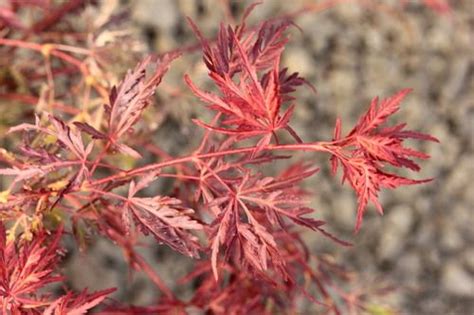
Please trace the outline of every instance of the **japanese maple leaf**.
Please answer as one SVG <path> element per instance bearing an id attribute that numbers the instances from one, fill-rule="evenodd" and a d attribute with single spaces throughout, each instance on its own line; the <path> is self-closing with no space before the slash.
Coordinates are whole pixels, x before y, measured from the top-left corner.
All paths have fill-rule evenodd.
<path id="1" fill-rule="evenodd" d="M 59 144 L 65 148 L 68 152 L 72 152 L 75 157 L 81 161 L 85 161 L 92 150 L 93 144 L 92 142 L 86 146 L 83 141 L 79 130 L 75 128 L 72 128 L 62 120 L 50 114 L 47 114 L 48 120 L 51 124 L 51 128 L 48 128 L 41 126 L 38 116 L 34 125 L 26 123 L 10 128 L 9 132 L 25 131 L 32 130 L 55 137 L 59 142 Z"/>
<path id="2" fill-rule="evenodd" d="M 129 70 L 123 80 L 117 87 L 113 87 L 109 96 L 109 105 L 105 105 L 109 116 L 107 129 L 104 133 L 85 123 L 76 122 L 76 125 L 83 131 L 90 134 L 93 138 L 102 139 L 108 139 L 116 149 L 123 153 L 139 158 L 140 154 L 131 148 L 124 144 L 118 140 L 136 124 L 145 108 L 151 103 L 154 94 L 157 87 L 166 73 L 172 61 L 180 55 L 179 53 L 170 53 L 164 55 L 160 58 L 149 56 L 140 62 L 133 70 Z"/>
<path id="3" fill-rule="evenodd" d="M 156 176 L 154 173 L 144 177 L 137 183 L 132 181 L 130 185 L 128 197 L 125 202 L 125 208 L 123 211 L 123 222 L 127 229 L 130 226 L 132 218 L 144 234 L 152 234 L 157 240 L 166 244 L 176 251 L 191 257 L 199 257 L 197 239 L 186 231 L 190 230 L 197 230 L 202 229 L 202 225 L 188 215 L 194 213 L 193 210 L 182 206 L 181 201 L 174 198 L 161 196 L 149 197 L 136 197 L 137 192 L 147 186 Z"/>
<path id="4" fill-rule="evenodd" d="M 89 170 L 87 166 L 87 159 L 93 148 L 93 141 L 86 145 L 84 144 L 80 130 L 67 124 L 62 120 L 52 115 L 47 115 L 48 119 L 51 124 L 49 127 L 41 126 L 39 118 L 37 116 L 35 124 L 31 124 L 25 123 L 11 128 L 9 132 L 25 131 L 32 130 L 47 136 L 50 136 L 57 140 L 59 145 L 65 149 L 66 154 L 74 156 L 65 160 L 50 154 L 43 148 L 35 148 L 27 146 L 20 147 L 26 158 L 34 161 L 25 161 L 21 168 L 12 168 L 0 169 L 0 175 L 15 176 L 14 183 L 35 177 L 44 176 L 55 169 L 72 166 L 67 161 L 75 162 L 79 161 L 80 168 L 71 182 L 79 182 L 85 177 L 89 177 Z"/>
<path id="5" fill-rule="evenodd" d="M 20 240 L 17 243 L 12 240 L 7 240 L 5 230 L 3 224 L 0 224 L 0 303 L 3 313 L 6 314 L 13 310 L 19 310 L 31 308 L 41 307 L 45 301 L 44 297 L 38 296 L 36 291 L 50 283 L 59 281 L 63 278 L 53 274 L 55 264 L 58 262 L 59 256 L 57 252 L 58 248 L 58 243 L 62 233 L 60 228 L 56 234 L 49 243 L 46 232 L 35 235 L 32 241 Z"/>
<path id="6" fill-rule="evenodd" d="M 357 195 L 358 201 L 356 232 L 360 229 L 364 212 L 370 201 L 375 205 L 379 213 L 383 213 L 383 209 L 378 199 L 378 194 L 382 187 L 392 189 L 403 185 L 409 185 L 425 183 L 432 179 L 415 180 L 389 173 L 384 169 L 387 164 L 396 167 L 405 167 L 415 171 L 421 169 L 412 158 L 425 159 L 430 158 L 427 154 L 404 146 L 403 141 L 410 138 L 419 140 L 438 141 L 437 139 L 429 135 L 404 129 L 406 125 L 402 124 L 389 127 L 384 126 L 388 118 L 399 110 L 401 102 L 411 90 L 405 88 L 393 96 L 383 100 L 379 103 L 378 98 L 373 99 L 367 112 L 361 117 L 356 125 L 346 137 L 340 138 L 341 128 L 340 120 L 338 120 L 335 128 L 333 154 L 331 160 L 333 173 L 341 162 L 343 168 L 343 180 L 347 179 Z"/>
<path id="7" fill-rule="evenodd" d="M 211 224 L 212 232 L 210 239 L 210 244 L 212 268 L 216 279 L 218 275 L 217 269 L 218 255 L 221 247 L 225 248 L 226 253 L 231 252 L 233 247 L 239 254 L 240 262 L 243 266 L 249 265 L 259 272 L 264 272 L 271 267 L 282 275 L 286 275 L 285 264 L 281 256 L 279 247 L 274 238 L 274 234 L 279 230 L 287 231 L 291 226 L 288 221 L 320 232 L 325 236 L 343 245 L 351 245 L 336 238 L 322 229 L 323 221 L 307 217 L 306 215 L 314 211 L 305 206 L 305 193 L 297 186 L 302 180 L 314 174 L 317 170 L 306 165 L 296 164 L 277 177 L 264 177 L 259 173 L 252 174 L 248 171 L 239 171 L 233 170 L 236 175 L 228 177 L 232 174 L 214 174 L 218 179 L 214 182 L 208 182 L 210 191 L 220 191 L 223 185 L 229 190 L 225 195 L 210 202 L 208 207 L 220 209 L 215 220 Z"/>
<path id="8" fill-rule="evenodd" d="M 65 314 L 70 315 L 81 315 L 88 314 L 88 311 L 98 305 L 111 293 L 116 290 L 113 288 L 92 293 L 88 293 L 86 289 L 79 294 L 74 295 L 71 291 L 60 297 L 54 301 L 47 307 L 43 313 L 43 315 L 61 315 Z"/>
<path id="9" fill-rule="evenodd" d="M 2 314 L 49 314 L 53 315 L 72 314 L 80 315 L 97 305 L 110 293 L 116 289 L 109 289 L 90 294 L 85 291 L 78 295 L 68 292 L 55 300 L 51 300 L 51 296 L 46 293 L 45 288 L 48 284 L 64 280 L 62 276 L 53 274 L 61 256 L 61 250 L 58 245 L 63 232 L 61 226 L 52 236 L 43 230 L 36 233 L 31 241 L 24 239 L 7 239 L 4 225 L 0 223 L 0 306 Z"/>
<path id="10" fill-rule="evenodd" d="M 294 91 L 296 86 L 307 82 L 295 73 L 287 75 L 287 69 L 280 70 L 280 58 L 287 39 L 283 33 L 290 23 L 286 21 L 279 23 L 263 23 L 255 30 L 244 33 L 244 23 L 235 29 L 221 25 L 216 46 L 212 47 L 203 37 L 196 26 L 190 21 L 192 27 L 202 43 L 204 54 L 204 61 L 209 70 L 209 75 L 220 91 L 220 95 L 200 90 L 186 74 L 185 78 L 186 82 L 193 92 L 197 96 L 211 108 L 222 114 L 223 118 L 219 126 L 213 126 L 197 120 L 195 122 L 203 127 L 217 132 L 236 136 L 241 139 L 258 136 L 262 138 L 256 148 L 262 147 L 270 142 L 276 131 L 285 129 L 295 138 L 300 141 L 289 125 L 290 119 L 294 109 L 294 105 L 284 106 L 284 102 L 292 99 L 288 94 Z"/>

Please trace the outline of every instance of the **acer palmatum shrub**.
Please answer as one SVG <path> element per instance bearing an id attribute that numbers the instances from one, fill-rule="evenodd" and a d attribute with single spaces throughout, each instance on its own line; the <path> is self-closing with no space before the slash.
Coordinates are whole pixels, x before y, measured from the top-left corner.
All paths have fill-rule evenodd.
<path id="1" fill-rule="evenodd" d="M 340 246 L 351 246 L 327 231 L 322 220 L 315 219 L 307 204 L 309 192 L 300 187 L 301 181 L 319 172 L 313 163 L 297 162 L 269 176 L 266 166 L 280 159 L 289 159 L 297 152 L 326 155 L 335 179 L 352 189 L 357 197 L 355 232 L 360 230 L 366 209 L 372 205 L 382 214 L 379 191 L 401 186 L 425 183 L 431 179 L 412 179 L 397 175 L 396 168 L 421 169 L 415 160 L 429 158 L 427 154 L 405 146 L 404 140 L 438 141 L 433 137 L 407 128 L 405 123 L 391 124 L 386 121 L 398 111 L 411 89 L 403 89 L 379 100 L 376 96 L 355 126 L 343 132 L 342 121 L 336 120 L 332 140 L 303 140 L 292 127 L 292 116 L 297 107 L 291 92 L 303 85 L 315 90 L 305 79 L 280 65 L 281 56 L 288 41 L 285 32 L 292 22 L 284 18 L 269 20 L 250 28 L 245 21 L 254 6 L 248 8 L 238 26 L 222 24 L 214 41 L 207 39 L 191 19 L 188 23 L 200 41 L 204 63 L 214 87 L 209 92 L 196 80 L 185 74 L 184 80 L 199 104 L 215 115 L 209 120 L 193 120 L 203 131 L 198 147 L 186 155 L 174 157 L 157 147 L 153 149 L 161 161 L 125 169 L 115 163 L 118 155 L 140 160 L 144 151 L 141 147 L 148 139 L 135 130 L 163 77 L 184 50 L 144 58 L 115 86 L 109 87 L 107 67 L 114 62 L 106 59 L 112 51 L 95 43 L 90 48 L 80 48 L 88 39 L 76 39 L 74 45 L 45 43 L 48 28 L 81 7 L 72 0 L 36 23 L 28 33 L 15 14 L 15 7 L 0 10 L 3 33 L 0 42 L 12 62 L 25 57 L 24 49 L 35 62 L 20 69 L 28 74 L 32 90 L 37 80 L 45 80 L 40 96 L 2 91 L 2 98 L 30 103 L 38 107 L 34 123 L 20 123 L 7 131 L 17 142 L 15 153 L 2 149 L 0 175 L 10 178 L 10 184 L 0 195 L 0 301 L 2 314 L 83 314 L 102 303 L 97 312 L 104 314 L 139 314 L 203 312 L 210 314 L 265 314 L 297 312 L 301 297 L 311 300 L 320 313 L 346 314 L 370 311 L 372 299 L 387 292 L 391 288 L 381 285 L 348 291 L 344 284 L 354 276 L 331 257 L 309 251 L 301 237 L 301 229 L 309 229 Z M 58 242 L 71 233 L 82 248 L 86 245 L 88 236 L 94 233 L 109 239 L 123 249 L 124 257 L 133 269 L 144 271 L 163 293 L 153 306 L 139 307 L 123 305 L 107 297 L 114 289 L 91 293 L 68 291 L 59 296 L 47 292 L 48 284 L 65 280 L 57 271 L 63 252 Z M 154 236 L 158 243 L 195 259 L 194 271 L 175 284 L 194 288 L 192 298 L 180 299 L 157 275 L 146 260 L 135 251 L 141 234 Z M 142 193 L 152 182 L 173 178 L 176 189 L 171 193 L 148 196 Z M 67 105 L 68 93 L 79 89 L 82 108 Z M 41 41 L 18 39 L 15 33 L 38 37 Z M 90 105 L 92 97 L 106 101 Z M 59 84 L 57 78 L 64 75 L 70 77 Z M 44 64 L 44 71 L 37 69 L 36 64 Z"/>

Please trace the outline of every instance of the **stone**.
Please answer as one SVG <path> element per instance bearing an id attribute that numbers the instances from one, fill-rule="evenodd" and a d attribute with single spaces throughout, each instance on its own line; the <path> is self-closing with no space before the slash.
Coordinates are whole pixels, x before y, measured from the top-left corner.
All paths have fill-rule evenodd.
<path id="1" fill-rule="evenodd" d="M 315 66 L 314 61 L 308 51 L 301 47 L 295 47 L 291 48 L 287 48 L 284 55 L 284 66 L 288 68 L 290 72 L 298 72 L 301 76 L 306 77 L 314 73 Z"/>
<path id="2" fill-rule="evenodd" d="M 355 198 L 351 192 L 345 192 L 340 193 L 338 197 L 332 200 L 332 211 L 333 211 L 332 215 L 335 220 L 336 224 L 347 230 L 353 229 L 355 224 L 356 211 Z"/>
<path id="3" fill-rule="evenodd" d="M 474 298 L 474 280 L 473 276 L 468 273 L 462 266 L 460 262 L 456 260 L 452 260 L 445 265 L 442 271 L 441 282 L 442 288 L 448 293 L 455 296 L 460 297 L 469 297 Z"/>
<path id="4" fill-rule="evenodd" d="M 383 221 L 383 228 L 377 249 L 377 257 L 381 260 L 393 260 L 401 253 L 407 242 L 407 236 L 413 224 L 413 211 L 410 207 L 404 206 L 398 206 L 393 208 Z"/>
<path id="5" fill-rule="evenodd" d="M 164 30 L 165 31 L 169 31 L 175 26 L 178 21 L 179 17 L 175 1 L 171 0 L 162 0 L 158 1 L 154 0 L 141 0 L 139 1 L 133 1 L 133 15 L 134 19 L 140 23 L 156 27 Z"/>
<path id="6" fill-rule="evenodd" d="M 462 256 L 462 261 L 463 263 L 470 272 L 474 273 L 474 248 L 470 248 L 466 250 L 465 250 Z"/>
<path id="7" fill-rule="evenodd" d="M 447 221 L 446 223 L 445 221 L 441 230 L 441 237 L 440 244 L 443 249 L 447 251 L 455 251 L 461 249 L 464 244 L 464 240 L 460 234 L 460 231 L 452 221 Z"/>

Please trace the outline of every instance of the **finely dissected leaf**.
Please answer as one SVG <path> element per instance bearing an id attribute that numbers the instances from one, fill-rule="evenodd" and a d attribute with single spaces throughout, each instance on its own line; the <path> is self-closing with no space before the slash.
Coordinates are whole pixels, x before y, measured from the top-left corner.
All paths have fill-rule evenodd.
<path id="1" fill-rule="evenodd" d="M 93 141 L 86 146 L 85 146 L 80 133 L 78 129 L 72 128 L 59 118 L 48 114 L 48 121 L 51 122 L 51 128 L 47 128 L 40 126 L 40 122 L 37 116 L 35 125 L 29 124 L 23 124 L 10 128 L 9 132 L 25 131 L 32 130 L 55 137 L 64 148 L 73 153 L 76 158 L 84 162 L 93 149 Z"/>
<path id="2" fill-rule="evenodd" d="M 196 222 L 191 220 L 181 212 L 176 210 L 172 210 L 163 204 L 157 201 L 149 202 L 142 200 L 140 205 L 133 205 L 128 208 L 136 222 L 144 234 L 152 234 L 161 242 L 165 243 L 173 249 L 181 253 L 195 258 L 199 257 L 195 238 L 186 234 L 182 229 L 200 229 L 203 227 Z M 139 207 L 144 205 L 145 201 L 147 203 L 145 208 Z M 134 200 L 135 204 L 138 201 Z"/>
<path id="3" fill-rule="evenodd" d="M 50 283 L 62 281 L 63 277 L 54 274 L 56 266 L 61 256 L 61 250 L 58 245 L 64 230 L 60 227 L 53 235 L 49 235 L 43 230 L 35 234 L 31 242 L 24 239 L 7 239 L 4 226 L 0 223 L 0 312 L 7 314 L 73 314 L 84 314 L 104 300 L 106 296 L 116 289 L 109 289 L 89 294 L 85 291 L 78 295 L 69 292 L 55 300 L 51 301 L 50 296 L 41 291 Z"/>
<path id="4" fill-rule="evenodd" d="M 94 142 L 91 142 L 86 145 L 84 144 L 81 133 L 76 127 L 70 126 L 60 119 L 52 115 L 47 115 L 49 121 L 51 125 L 47 127 L 41 126 L 39 117 L 36 117 L 36 124 L 21 124 L 10 129 L 9 132 L 24 131 L 32 130 L 38 132 L 44 136 L 40 146 L 32 146 L 27 144 L 20 146 L 20 149 L 26 159 L 22 164 L 21 168 L 14 168 L 0 169 L 0 175 L 5 175 L 16 176 L 13 183 L 38 177 L 44 177 L 53 171 L 60 169 L 65 169 L 75 165 L 80 167 L 78 171 L 70 177 L 70 182 L 59 195 L 61 196 L 67 191 L 81 183 L 86 178 L 90 177 L 89 169 L 87 164 L 88 158 L 93 149 Z M 51 139 L 57 144 L 56 151 L 60 148 L 64 149 L 64 155 L 52 153 L 48 152 L 48 144 Z"/>
<path id="5" fill-rule="evenodd" d="M 2 223 L 0 225 L 0 292 L 4 292 L 0 298 L 0 303 L 2 303 L 2 310 L 20 310 L 24 307 L 40 307 L 44 302 L 44 298 L 38 295 L 36 291 L 50 283 L 62 280 L 62 277 L 53 275 L 54 267 L 59 260 L 58 249 L 58 243 L 63 231 L 60 228 L 50 241 L 44 231 L 34 237 L 32 243 L 22 240 L 17 245 L 11 240 L 7 240 L 5 230 Z"/>
<path id="6" fill-rule="evenodd" d="M 344 164 L 345 170 L 345 176 L 355 191 L 358 197 L 357 220 L 355 230 L 359 230 L 362 222 L 362 218 L 368 203 L 370 201 L 375 205 L 380 214 L 384 213 L 382 207 L 378 200 L 379 184 L 376 175 L 376 168 L 372 165 L 368 164 L 366 160 L 354 158 L 355 159 L 350 160 L 348 164 Z"/>
<path id="7" fill-rule="evenodd" d="M 144 177 L 137 183 L 133 182 L 130 185 L 128 198 L 126 202 L 126 209 L 122 210 L 128 213 L 123 215 L 124 224 L 128 230 L 131 215 L 140 229 L 145 234 L 152 234 L 157 240 L 166 244 L 175 250 L 183 254 L 193 257 L 199 257 L 197 241 L 195 237 L 185 231 L 203 229 L 201 224 L 189 216 L 189 215 L 195 212 L 193 210 L 182 206 L 180 200 L 168 197 L 157 196 L 155 197 L 135 197 L 136 193 L 148 185 L 157 175 L 152 173 Z"/>
<path id="8" fill-rule="evenodd" d="M 288 75 L 288 70 L 289 69 L 285 68 L 280 71 L 279 76 L 279 81 L 280 91 L 279 91 L 282 96 L 284 101 L 289 101 L 295 99 L 290 94 L 296 91 L 296 87 L 300 86 L 304 84 L 313 90 L 313 92 L 317 92 L 314 86 L 303 78 L 299 76 L 300 75 L 296 72 Z M 264 82 L 264 79 L 261 80 Z"/>
<path id="9" fill-rule="evenodd" d="M 399 92 L 393 96 L 388 98 L 384 100 L 379 104 L 377 97 L 373 99 L 370 105 L 369 109 L 366 114 L 362 116 L 354 129 L 350 133 L 350 135 L 355 134 L 361 135 L 366 134 L 386 122 L 387 118 L 398 111 L 399 109 L 400 102 L 404 99 L 406 95 L 412 91 L 411 89 L 404 89 Z"/>
<path id="10" fill-rule="evenodd" d="M 253 223 L 252 225 L 243 223 L 237 224 L 237 232 L 239 235 L 239 242 L 246 261 L 250 263 L 251 266 L 260 271 L 267 271 L 268 266 L 271 262 L 277 268 L 282 268 L 284 264 L 283 258 L 279 255 L 276 242 L 271 234 L 261 225 Z"/>
<path id="11" fill-rule="evenodd" d="M 364 212 L 369 202 L 375 205 L 380 214 L 384 212 L 378 198 L 378 194 L 381 188 L 388 188 L 392 189 L 402 185 L 408 185 L 424 183 L 430 180 L 414 180 L 388 173 L 382 169 L 388 164 L 395 167 L 405 167 L 415 171 L 421 169 L 412 158 L 427 159 L 429 155 L 407 147 L 403 146 L 403 141 L 410 138 L 419 140 L 438 141 L 435 137 L 416 132 L 404 130 L 406 124 L 401 124 L 390 127 L 383 126 L 389 117 L 398 111 L 401 101 L 411 90 L 405 89 L 379 103 L 378 98 L 373 99 L 368 110 L 359 120 L 357 124 L 346 137 L 341 138 L 340 121 L 337 121 L 334 133 L 331 162 L 333 174 L 340 163 L 343 168 L 343 181 L 347 179 L 357 195 L 358 201 L 356 232 L 360 229 Z"/>
<path id="12" fill-rule="evenodd" d="M 132 71 L 129 71 L 123 81 L 118 86 L 113 88 L 110 94 L 110 105 L 108 106 L 109 116 L 107 134 L 113 144 L 136 123 L 140 117 L 144 109 L 148 106 L 155 91 L 169 67 L 171 62 L 180 55 L 177 53 L 169 53 L 158 59 L 150 56 L 141 61 Z M 101 135 L 85 124 L 80 127 L 95 136 L 101 137 Z M 125 149 L 129 147 L 121 145 L 116 148 L 127 154 L 131 154 L 136 156 L 132 151 Z M 147 71 L 149 67 L 154 67 L 152 75 L 148 75 Z"/>
<path id="13" fill-rule="evenodd" d="M 71 315 L 80 315 L 87 314 L 89 310 L 90 310 L 102 302 L 108 295 L 116 290 L 113 288 L 95 292 L 91 294 L 87 292 L 87 290 L 82 291 L 79 295 L 75 295 L 70 292 L 62 296 L 55 301 L 51 303 L 49 307 L 44 311 L 43 315 L 60 315 L 64 314 Z"/>
<path id="14" fill-rule="evenodd" d="M 280 229 L 290 230 L 291 222 L 320 232 L 325 236 L 343 245 L 350 245 L 346 242 L 341 241 L 322 229 L 323 221 L 304 216 L 314 211 L 305 206 L 305 192 L 296 186 L 303 180 L 318 171 L 304 164 L 296 164 L 289 168 L 276 178 L 264 177 L 259 173 L 252 174 L 248 171 L 234 169 L 232 165 L 226 164 L 217 165 L 207 164 L 206 170 L 212 167 L 213 170 L 205 182 L 208 189 L 205 198 L 209 201 L 208 208 L 217 208 L 217 218 L 211 223 L 212 232 L 210 239 L 211 264 L 214 275 L 218 280 L 218 263 L 221 247 L 225 248 L 225 255 L 224 260 L 229 259 L 226 254 L 237 251 L 238 260 L 243 267 L 247 265 L 260 272 L 264 272 L 271 267 L 285 277 L 287 273 L 284 261 L 279 252 L 279 247 L 274 238 L 274 233 Z M 229 190 L 225 195 L 214 199 L 211 194 Z M 232 173 L 239 174 L 234 177 Z"/>
<path id="15" fill-rule="evenodd" d="M 62 143 L 66 146 L 66 148 L 75 154 L 81 161 L 85 161 L 92 150 L 93 142 L 89 143 L 87 147 L 84 146 L 80 132 L 76 129 L 71 128 L 65 123 L 61 120 L 54 117 L 55 116 L 50 116 L 50 120 L 56 132 L 54 134 L 58 139 Z"/>
<path id="16" fill-rule="evenodd" d="M 283 34 L 289 25 L 288 21 L 263 23 L 254 30 L 246 32 L 244 24 L 235 28 L 221 26 L 218 35 L 217 42 L 214 47 L 204 38 L 194 23 L 190 21 L 192 28 L 201 41 L 203 47 L 204 61 L 210 72 L 209 75 L 219 89 L 221 96 L 200 90 L 186 74 L 185 81 L 194 93 L 212 109 L 222 113 L 223 119 L 218 127 L 201 122 L 196 122 L 208 130 L 244 138 L 263 136 L 264 140 L 257 147 L 257 151 L 275 135 L 275 131 L 282 129 L 288 130 L 295 138 L 300 139 L 288 125 L 293 111 L 293 105 L 285 110 L 281 107 L 284 102 L 292 99 L 288 94 L 294 91 L 296 87 L 306 82 L 295 73 L 288 76 L 287 69 L 279 70 L 280 57 L 287 39 Z"/>

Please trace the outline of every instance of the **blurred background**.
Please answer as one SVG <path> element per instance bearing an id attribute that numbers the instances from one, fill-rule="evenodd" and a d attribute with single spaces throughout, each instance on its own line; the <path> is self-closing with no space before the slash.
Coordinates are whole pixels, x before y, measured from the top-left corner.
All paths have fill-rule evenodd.
<path id="1" fill-rule="evenodd" d="M 286 1 L 266 0 L 253 11 L 248 20 L 251 26 L 265 19 L 286 16 L 297 24 L 289 31 L 290 41 L 285 51 L 283 64 L 292 71 L 297 71 L 316 87 L 317 93 L 303 87 L 296 94 L 297 107 L 292 125 L 305 141 L 331 139 L 336 117 L 342 117 L 343 132 L 349 131 L 374 96 L 386 97 L 405 87 L 413 88 L 395 119 L 408 124 L 410 129 L 434 135 L 441 143 L 425 143 L 421 149 L 433 157 L 423 162 L 420 174 L 409 174 L 415 178 L 436 178 L 433 182 L 421 186 L 402 188 L 381 195 L 386 214 L 381 218 L 372 208 L 367 212 L 361 233 L 354 235 L 356 200 L 349 187 L 341 185 L 330 176 L 325 157 L 310 157 L 322 167 L 322 171 L 306 183 L 308 190 L 315 192 L 312 205 L 317 211 L 317 216 L 328 221 L 329 230 L 343 238 L 355 242 L 352 249 L 339 248 L 309 232 L 305 236 L 312 253 L 330 253 L 371 283 L 381 278 L 398 288 L 390 297 L 390 303 L 398 308 L 401 314 L 474 314 L 474 161 L 473 156 L 474 134 L 473 28 L 474 24 L 474 0 L 451 0 L 450 9 L 440 6 L 444 1 L 398 0 L 322 1 L 298 0 Z M 126 32 L 128 41 L 117 42 L 115 49 L 121 51 L 120 58 L 108 61 L 122 72 L 147 51 L 160 53 L 183 48 L 186 54 L 174 63 L 158 91 L 156 106 L 147 111 L 145 118 L 156 130 L 153 141 L 172 154 L 179 155 L 193 148 L 196 127 L 191 124 L 191 118 L 204 117 L 203 106 L 185 87 L 182 77 L 184 72 L 191 73 L 204 87 L 207 79 L 195 38 L 186 21 L 185 16 L 192 18 L 207 37 L 213 38 L 220 22 L 233 23 L 239 20 L 249 1 L 209 0 L 143 0 L 131 1 L 105 0 L 84 10 L 74 23 L 96 22 L 111 12 L 120 12 L 118 19 L 125 20 L 104 36 L 114 36 L 115 32 Z M 71 287 L 77 289 L 88 287 L 92 290 L 115 286 L 121 287 L 115 297 L 123 301 L 145 305 L 157 297 L 153 285 L 142 275 L 136 275 L 131 283 L 121 252 L 105 240 L 98 240 L 91 248 L 92 255 L 83 256 L 72 250 L 64 265 Z M 142 252 L 170 285 L 188 270 L 190 261 L 151 241 Z M 106 60 L 109 56 L 105 50 L 102 56 Z M 0 109 L 7 104 L 0 101 Z"/>

